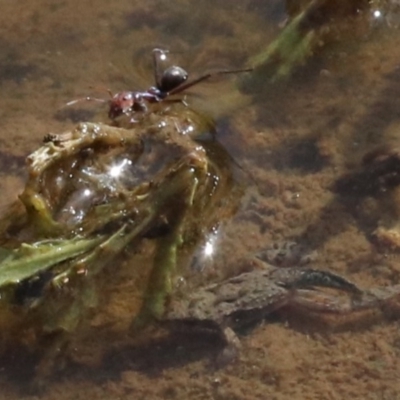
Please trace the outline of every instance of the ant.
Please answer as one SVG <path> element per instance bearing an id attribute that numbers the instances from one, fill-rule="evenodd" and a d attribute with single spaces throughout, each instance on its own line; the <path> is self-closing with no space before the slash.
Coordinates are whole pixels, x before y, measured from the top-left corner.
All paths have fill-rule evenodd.
<path id="1" fill-rule="evenodd" d="M 178 94 L 197 84 L 217 75 L 229 74 L 245 72 L 249 72 L 253 70 L 252 68 L 233 70 L 223 70 L 207 73 L 193 80 L 188 80 L 188 73 L 181 67 L 174 65 L 167 68 L 161 72 L 158 60 L 165 60 L 168 51 L 157 48 L 153 50 L 153 61 L 155 84 L 145 91 L 124 91 L 114 94 L 108 91 L 110 95 L 108 116 L 112 121 L 122 115 L 131 115 L 135 112 L 146 112 L 148 109 L 147 105 L 164 101 L 171 96 Z M 92 100 L 102 102 L 106 102 L 107 100 L 89 97 L 72 101 L 67 104 L 67 106 L 72 105 L 82 100 Z M 168 100 L 171 101 L 183 101 L 181 100 Z M 136 122 L 133 118 L 130 122 Z"/>

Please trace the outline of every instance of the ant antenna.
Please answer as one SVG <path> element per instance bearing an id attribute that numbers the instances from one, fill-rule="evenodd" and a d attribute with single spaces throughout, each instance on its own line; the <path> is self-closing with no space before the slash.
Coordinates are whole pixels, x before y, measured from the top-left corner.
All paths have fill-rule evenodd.
<path id="1" fill-rule="evenodd" d="M 82 97 L 71 101 L 65 104 L 66 108 L 67 107 L 74 105 L 83 101 L 93 101 L 101 103 L 105 103 L 109 101 L 108 99 L 94 97 L 92 96 L 85 96 L 87 97 Z M 94 89 L 98 91 L 106 91 L 109 96 L 111 100 L 113 98 L 113 94 L 111 90 L 103 87 L 99 87 L 89 86 L 89 89 Z"/>
<path id="2" fill-rule="evenodd" d="M 199 83 L 209 79 L 212 77 L 219 75 L 231 74 L 235 74 L 245 72 L 249 72 L 253 71 L 253 68 L 245 68 L 247 69 L 227 70 L 222 70 L 208 73 L 199 77 L 199 78 L 193 80 L 186 83 L 184 83 L 175 88 L 174 88 L 168 92 L 168 95 L 171 95 L 179 93 Z"/>
<path id="3" fill-rule="evenodd" d="M 104 103 L 108 101 L 108 100 L 100 98 L 90 97 L 92 96 L 87 96 L 85 97 L 79 98 L 66 103 L 65 106 L 68 107 L 83 101 L 92 101 Z"/>

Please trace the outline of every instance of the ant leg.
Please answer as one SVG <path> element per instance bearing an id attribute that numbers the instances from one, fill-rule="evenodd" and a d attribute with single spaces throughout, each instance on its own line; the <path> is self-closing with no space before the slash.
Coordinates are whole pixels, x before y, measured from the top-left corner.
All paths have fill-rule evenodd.
<path id="1" fill-rule="evenodd" d="M 73 100 L 65 104 L 65 106 L 71 106 L 80 102 L 85 101 L 94 101 L 104 103 L 108 101 L 104 99 L 87 96 L 88 97 L 84 97 L 77 99 Z"/>
<path id="2" fill-rule="evenodd" d="M 162 101 L 165 103 L 180 103 L 187 107 L 189 106 L 186 100 L 186 96 L 182 97 L 184 98 L 173 99 L 167 98 L 164 100 Z"/>
<path id="3" fill-rule="evenodd" d="M 188 82 L 184 83 L 168 92 L 168 96 L 170 95 L 177 94 L 199 83 L 209 79 L 210 78 L 219 75 L 229 74 L 233 74 L 245 72 L 250 72 L 254 69 L 252 68 L 246 68 L 248 69 L 228 70 L 224 70 L 213 72 L 208 73 L 198 78 Z"/>
<path id="4" fill-rule="evenodd" d="M 141 109 L 137 110 L 131 110 L 126 112 L 125 115 L 128 115 L 133 114 L 129 121 L 131 124 L 140 122 L 141 119 L 143 119 L 143 115 L 147 114 L 148 110 L 148 108 L 144 101 L 142 100 L 135 105 Z M 138 116 L 139 118 L 135 117 Z"/>
<path id="5" fill-rule="evenodd" d="M 154 74 L 155 84 L 157 88 L 159 88 L 161 83 L 161 81 L 162 71 L 160 71 L 159 64 L 159 60 L 164 61 L 165 61 L 166 57 L 166 54 L 170 52 L 167 50 L 163 50 L 158 48 L 154 48 L 156 49 L 153 49 L 153 64 Z"/>

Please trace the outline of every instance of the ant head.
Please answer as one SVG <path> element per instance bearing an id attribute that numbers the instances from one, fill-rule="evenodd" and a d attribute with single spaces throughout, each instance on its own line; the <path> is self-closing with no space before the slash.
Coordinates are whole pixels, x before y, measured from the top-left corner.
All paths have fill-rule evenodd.
<path id="1" fill-rule="evenodd" d="M 124 91 L 116 94 L 111 98 L 110 103 L 108 115 L 111 120 L 113 120 L 122 115 L 130 113 L 132 111 L 141 111 L 142 108 L 140 103 L 138 100 L 135 92 Z"/>
<path id="2" fill-rule="evenodd" d="M 171 66 L 164 71 L 161 77 L 160 83 L 158 88 L 161 92 L 166 93 L 170 92 L 171 90 L 175 89 L 183 83 L 188 79 L 188 73 L 182 68 L 178 66 Z"/>
<path id="3" fill-rule="evenodd" d="M 133 105 L 134 99 L 131 92 L 120 92 L 111 97 L 109 111 L 108 115 L 110 119 L 114 119 L 127 112 L 131 109 Z"/>

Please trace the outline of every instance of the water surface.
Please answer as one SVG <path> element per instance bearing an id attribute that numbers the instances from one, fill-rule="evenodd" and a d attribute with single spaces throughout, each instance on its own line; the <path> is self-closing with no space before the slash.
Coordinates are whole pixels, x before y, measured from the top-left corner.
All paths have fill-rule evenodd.
<path id="1" fill-rule="evenodd" d="M 247 88 L 247 94 L 239 94 L 234 78 L 205 84 L 187 101 L 217 119 L 218 137 L 248 178 L 245 196 L 237 215 L 225 226 L 226 237 L 215 267 L 221 277 L 235 273 L 229 267 L 239 257 L 274 243 L 295 239 L 309 252 L 316 252 L 311 265 L 342 274 L 365 287 L 398 283 L 400 267 L 397 249 L 377 246 L 373 239 L 377 227 L 396 217 L 396 194 L 381 196 L 339 193 L 333 189 L 339 178 L 357 168 L 364 154 L 380 146 L 397 147 L 400 133 L 400 52 L 399 17 L 396 1 L 386 1 L 356 13 L 334 14 L 328 28 L 309 60 L 284 81 Z M 24 157 L 38 146 L 46 133 L 68 131 L 78 120 L 105 120 L 107 109 L 101 104 L 80 104 L 72 109 L 63 107 L 68 101 L 89 95 L 107 98 L 107 90 L 144 89 L 153 84 L 151 49 L 158 47 L 170 49 L 178 63 L 196 76 L 213 69 L 240 68 L 279 34 L 291 9 L 291 2 L 251 0 L 238 2 L 177 0 L 173 2 L 124 0 L 116 2 L 67 0 L 57 3 L 47 0 L 9 2 L 2 0 L 0 52 L 0 151 L 2 206 L 14 200 L 24 185 Z M 43 399 L 109 398 L 200 399 L 341 399 L 350 397 L 364 399 L 394 399 L 398 397 L 400 342 L 397 323 L 372 315 L 362 325 L 349 321 L 320 322 L 306 316 L 280 315 L 277 322 L 259 324 L 242 338 L 243 350 L 238 361 L 220 370 L 211 368 L 212 344 L 200 336 L 198 344 L 186 343 L 184 337 L 163 347 L 136 349 L 130 353 L 112 355 L 107 363 L 94 367 L 69 365 L 38 398 Z M 26 398 L 19 387 L 25 376 L 19 376 L 20 360 L 15 359 L 2 370 L 0 399 Z"/>

